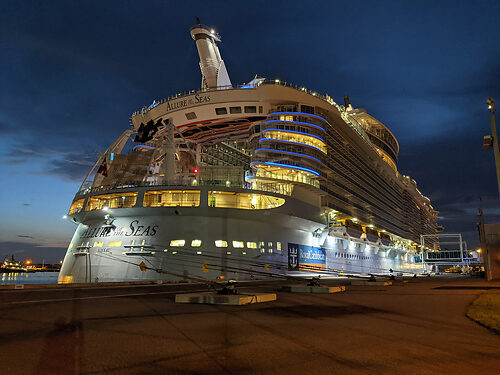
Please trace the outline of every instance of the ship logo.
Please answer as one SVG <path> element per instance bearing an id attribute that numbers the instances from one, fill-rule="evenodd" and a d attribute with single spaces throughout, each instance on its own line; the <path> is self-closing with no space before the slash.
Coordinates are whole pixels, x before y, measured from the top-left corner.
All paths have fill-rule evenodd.
<path id="1" fill-rule="evenodd" d="M 298 260 L 298 245 L 296 244 L 289 244 L 288 251 L 288 265 L 289 270 L 298 270 L 299 263 Z"/>

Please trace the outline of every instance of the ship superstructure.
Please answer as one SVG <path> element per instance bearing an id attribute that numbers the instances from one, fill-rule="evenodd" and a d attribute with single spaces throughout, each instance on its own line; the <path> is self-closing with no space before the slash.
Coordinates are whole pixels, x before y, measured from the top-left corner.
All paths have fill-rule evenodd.
<path id="1" fill-rule="evenodd" d="M 360 108 L 353 108 L 346 96 L 344 106 L 337 105 L 331 97 L 280 81 L 256 77 L 245 85 L 233 87 L 216 43 L 222 39 L 215 31 L 198 23 L 190 29 L 199 53 L 203 88 L 156 101 L 131 116 L 132 129 L 126 130 L 101 156 L 75 196 L 68 215 L 78 226 L 67 252 L 60 275 L 60 282 L 178 279 L 255 278 L 289 274 L 413 272 L 421 271 L 417 245 L 421 234 L 437 233 L 437 213 L 412 179 L 399 173 L 397 167 L 399 144 L 387 127 Z"/>

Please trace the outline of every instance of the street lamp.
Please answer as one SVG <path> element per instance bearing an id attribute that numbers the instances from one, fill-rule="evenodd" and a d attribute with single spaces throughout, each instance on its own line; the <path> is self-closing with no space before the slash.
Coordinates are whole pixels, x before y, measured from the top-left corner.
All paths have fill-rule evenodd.
<path id="1" fill-rule="evenodd" d="M 492 133 L 491 136 L 486 136 L 484 145 L 485 149 L 488 149 L 493 145 L 497 177 L 497 180 L 499 192 L 499 198 L 500 196 L 500 155 L 496 128 L 495 121 L 495 106 L 494 101 L 491 97 L 487 97 L 486 102 L 487 106 L 490 112 L 491 130 Z"/>

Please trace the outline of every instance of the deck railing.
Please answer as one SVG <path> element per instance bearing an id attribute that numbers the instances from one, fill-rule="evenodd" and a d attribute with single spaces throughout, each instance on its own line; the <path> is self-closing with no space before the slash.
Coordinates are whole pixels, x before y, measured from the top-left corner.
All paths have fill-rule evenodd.
<path id="1" fill-rule="evenodd" d="M 280 189 L 273 186 L 268 186 L 262 185 L 252 189 L 252 183 L 246 182 L 237 183 L 233 182 L 229 184 L 224 180 L 208 180 L 193 182 L 194 181 L 188 182 L 183 177 L 169 182 L 165 180 L 157 181 L 141 181 L 119 182 L 111 184 L 93 187 L 88 187 L 77 192 L 74 199 L 80 199 L 88 195 L 98 193 L 104 193 L 124 189 L 129 189 L 147 187 L 173 187 L 190 189 L 188 188 L 213 187 L 218 187 L 235 188 L 252 190 L 265 191 L 286 195 L 290 195 L 291 191 L 284 189 Z"/>

